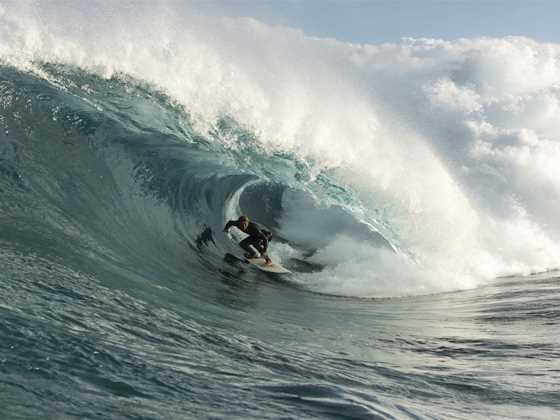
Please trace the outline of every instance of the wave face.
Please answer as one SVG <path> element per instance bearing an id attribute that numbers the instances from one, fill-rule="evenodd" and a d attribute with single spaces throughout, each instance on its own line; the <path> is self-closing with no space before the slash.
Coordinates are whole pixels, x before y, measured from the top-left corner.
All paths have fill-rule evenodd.
<path id="1" fill-rule="evenodd" d="M 550 416 L 559 399 L 549 361 L 560 354 L 548 331 L 558 326 L 559 287 L 554 273 L 520 277 L 559 267 L 560 153 L 560 47 L 521 38 L 446 41 L 406 39 L 397 44 L 355 45 L 307 37 L 294 29 L 267 26 L 251 19 L 211 18 L 198 14 L 193 6 L 83 3 L 73 6 L 24 4 L 0 6 L 0 284 L 2 288 L 0 341 L 10 345 L 0 349 L 1 399 L 13 418 L 35 418 L 62 412 L 67 418 L 300 417 L 402 417 L 511 415 Z M 224 254 L 241 252 L 233 240 L 221 232 L 225 221 L 244 213 L 274 232 L 270 256 L 294 272 L 275 279 L 224 260 Z M 524 386 L 526 357 L 535 360 L 531 390 Z M 496 276 L 518 276 L 496 282 Z M 477 375 L 483 364 L 488 375 Z"/>

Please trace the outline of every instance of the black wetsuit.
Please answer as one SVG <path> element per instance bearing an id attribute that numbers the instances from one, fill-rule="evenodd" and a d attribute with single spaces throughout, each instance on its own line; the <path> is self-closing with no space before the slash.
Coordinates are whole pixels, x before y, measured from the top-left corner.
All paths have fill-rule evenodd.
<path id="1" fill-rule="evenodd" d="M 269 240 L 258 225 L 252 222 L 249 223 L 246 229 L 241 229 L 242 222 L 233 220 L 226 223 L 224 230 L 227 231 L 230 227 L 234 226 L 250 236 L 247 237 L 239 243 L 240 247 L 247 251 L 247 253 L 253 256 L 256 256 L 255 252 L 250 246 L 254 246 L 260 253 L 261 255 L 266 256 L 266 252 L 268 247 Z"/>

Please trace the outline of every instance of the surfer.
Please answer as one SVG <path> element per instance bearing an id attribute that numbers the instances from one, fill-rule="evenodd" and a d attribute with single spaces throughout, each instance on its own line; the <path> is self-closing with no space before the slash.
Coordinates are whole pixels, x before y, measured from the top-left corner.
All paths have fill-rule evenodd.
<path id="1" fill-rule="evenodd" d="M 224 228 L 224 232 L 227 232 L 233 225 L 243 232 L 250 235 L 239 243 L 240 247 L 247 251 L 244 256 L 248 259 L 256 258 L 260 257 L 255 252 L 251 245 L 258 251 L 265 260 L 267 265 L 273 264 L 267 254 L 268 244 L 272 238 L 271 232 L 261 228 L 255 223 L 251 222 L 247 216 L 241 216 L 236 220 L 232 220 L 228 221 Z"/>

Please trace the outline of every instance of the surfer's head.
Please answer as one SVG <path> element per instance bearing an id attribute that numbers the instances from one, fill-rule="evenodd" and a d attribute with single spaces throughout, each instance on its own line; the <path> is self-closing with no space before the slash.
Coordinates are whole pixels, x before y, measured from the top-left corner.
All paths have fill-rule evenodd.
<path id="1" fill-rule="evenodd" d="M 239 224 L 244 228 L 242 229 L 246 229 L 249 224 L 249 218 L 246 216 L 243 215 L 238 218 L 238 219 Z"/>

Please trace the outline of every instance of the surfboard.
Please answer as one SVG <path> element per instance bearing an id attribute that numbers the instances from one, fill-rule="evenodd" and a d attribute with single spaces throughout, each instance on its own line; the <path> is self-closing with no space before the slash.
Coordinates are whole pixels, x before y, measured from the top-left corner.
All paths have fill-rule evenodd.
<path id="1" fill-rule="evenodd" d="M 255 258 L 251 259 L 245 259 L 250 264 L 263 271 L 271 273 L 281 274 L 288 273 L 292 272 L 279 264 L 273 262 L 272 264 L 267 265 L 265 258 Z"/>
<path id="2" fill-rule="evenodd" d="M 244 258 L 240 258 L 227 252 L 224 256 L 224 261 L 230 264 L 234 265 L 238 263 L 250 264 L 261 270 L 266 272 L 280 274 L 290 273 L 292 272 L 279 264 L 273 263 L 270 265 L 266 265 L 266 261 L 264 258 L 248 259 Z"/>

